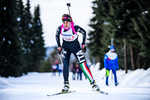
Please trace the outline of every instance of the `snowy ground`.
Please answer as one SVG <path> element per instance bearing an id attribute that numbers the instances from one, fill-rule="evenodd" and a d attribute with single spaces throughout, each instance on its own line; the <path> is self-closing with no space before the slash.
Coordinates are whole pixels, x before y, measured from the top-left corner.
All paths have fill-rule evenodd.
<path id="1" fill-rule="evenodd" d="M 63 82 L 62 73 L 61 76 L 58 76 L 58 72 L 56 77 L 51 77 L 51 73 L 38 73 L 36 72 L 30 73 L 21 77 L 13 78 L 15 77 L 3 78 L 5 77 L 0 77 L 0 100 L 78 100 L 128 100 L 150 100 L 150 69 L 146 70 L 140 69 L 133 71 L 129 71 L 128 74 L 125 74 L 125 71 L 121 70 L 117 71 L 118 80 L 119 84 L 118 87 L 114 86 L 114 82 L 110 76 L 109 81 L 109 87 L 105 85 L 105 79 L 106 78 L 102 79 L 105 74 L 105 69 L 101 69 L 103 70 L 97 71 L 92 70 L 93 75 L 98 85 L 100 86 L 101 90 L 109 92 L 109 95 L 104 95 L 97 93 L 93 92 L 89 83 L 85 78 L 83 74 L 83 79 L 82 81 L 76 80 L 72 80 L 72 73 L 70 73 L 70 90 L 76 90 L 76 93 L 66 94 L 50 97 L 46 96 L 46 94 L 51 94 L 59 92 L 62 88 L 63 86 Z"/>

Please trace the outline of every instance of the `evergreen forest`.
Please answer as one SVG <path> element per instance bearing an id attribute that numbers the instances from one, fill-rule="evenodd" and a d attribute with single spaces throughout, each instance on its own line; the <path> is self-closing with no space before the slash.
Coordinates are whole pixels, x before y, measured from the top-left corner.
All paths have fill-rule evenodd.
<path id="1" fill-rule="evenodd" d="M 113 45 L 115 48 L 116 52 L 118 55 L 119 62 L 119 66 L 121 69 L 125 69 L 127 74 L 127 69 L 136 70 L 134 69 L 142 68 L 146 69 L 150 67 L 150 44 L 149 46 L 150 40 L 150 1 L 148 0 L 94 0 L 92 3 L 93 16 L 90 20 L 90 24 L 88 25 L 92 28 L 88 34 L 89 38 L 87 39 L 91 42 L 88 43 L 88 47 L 90 51 L 91 58 L 96 58 L 96 60 L 101 62 L 101 68 L 103 68 L 103 60 L 105 55 L 109 50 L 108 46 Z M 112 38 L 113 42 L 111 43 Z"/>
<path id="2" fill-rule="evenodd" d="M 109 46 L 113 45 L 118 56 L 119 60 L 119 68 L 124 69 L 127 74 L 129 68 L 130 69 L 133 70 L 141 68 L 146 69 L 150 68 L 150 27 L 150 0 L 93 0 L 92 5 L 92 16 L 89 23 L 90 29 L 89 33 L 87 33 L 88 37 L 88 41 L 87 46 L 90 60 L 96 59 L 96 62 L 100 62 L 101 66 L 100 68 L 104 68 L 103 62 L 105 54 L 109 51 Z M 23 4 L 23 0 L 0 0 L 0 76 L 5 77 L 13 76 L 16 77 L 21 76 L 30 72 L 46 72 L 50 71 L 49 66 L 57 60 L 59 60 L 59 57 L 57 53 L 57 47 L 54 48 L 54 50 L 48 59 L 44 59 L 46 55 L 46 49 L 44 46 L 44 41 L 42 24 L 40 16 L 40 5 L 35 6 L 33 15 L 31 12 L 30 0 L 27 0 L 27 4 Z"/>
<path id="3" fill-rule="evenodd" d="M 42 25 L 40 17 L 40 7 L 38 4 L 34 9 L 34 14 L 31 14 L 30 9 L 31 9 L 29 0 L 27 0 L 27 2 L 24 6 L 22 0 L 0 0 L 0 75 L 3 77 L 13 76 L 15 77 L 20 76 L 23 74 L 27 74 L 28 72 L 39 71 L 40 66 L 41 64 L 41 60 L 43 60 L 45 56 L 45 51 L 43 33 Z"/>

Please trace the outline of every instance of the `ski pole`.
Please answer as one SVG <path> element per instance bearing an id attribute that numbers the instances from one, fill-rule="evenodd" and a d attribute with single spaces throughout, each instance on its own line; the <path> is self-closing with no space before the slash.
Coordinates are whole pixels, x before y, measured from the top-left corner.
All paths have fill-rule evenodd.
<path id="1" fill-rule="evenodd" d="M 62 54 L 63 53 L 59 54 L 58 53 L 61 63 L 62 67 L 63 66 L 62 57 L 61 58 Z"/>
<path id="2" fill-rule="evenodd" d="M 67 3 L 68 9 L 68 11 L 71 18 L 71 15 L 69 7 L 71 7 L 71 3 Z"/>
<path id="3" fill-rule="evenodd" d="M 105 74 L 102 79 L 103 80 L 106 76 Z"/>

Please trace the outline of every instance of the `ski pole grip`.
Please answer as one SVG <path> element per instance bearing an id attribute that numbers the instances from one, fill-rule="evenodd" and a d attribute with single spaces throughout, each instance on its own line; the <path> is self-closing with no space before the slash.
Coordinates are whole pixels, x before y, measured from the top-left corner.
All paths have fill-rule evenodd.
<path id="1" fill-rule="evenodd" d="M 82 48 L 86 47 L 84 46 L 86 45 L 82 45 Z"/>
<path id="2" fill-rule="evenodd" d="M 67 6 L 70 7 L 71 7 L 71 3 L 67 3 Z"/>

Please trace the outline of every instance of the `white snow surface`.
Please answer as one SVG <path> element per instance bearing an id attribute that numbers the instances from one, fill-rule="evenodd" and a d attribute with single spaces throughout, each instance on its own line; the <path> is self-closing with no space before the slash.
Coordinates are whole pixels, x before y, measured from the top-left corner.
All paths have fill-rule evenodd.
<path id="1" fill-rule="evenodd" d="M 59 76 L 57 72 L 55 76 L 51 77 L 52 73 L 38 73 L 36 72 L 28 73 L 28 75 L 24 75 L 20 77 L 14 78 L 16 77 L 3 78 L 5 77 L 0 77 L 0 100 L 150 100 L 150 67 L 148 70 L 138 69 L 134 71 L 128 70 L 128 72 L 126 75 L 124 70 L 119 70 L 118 69 L 117 74 L 119 85 L 117 86 L 114 85 L 114 81 L 112 76 L 111 75 L 113 74 L 110 74 L 109 81 L 109 86 L 105 86 L 105 79 L 106 78 L 102 79 L 105 75 L 105 69 L 99 70 L 95 70 L 98 69 L 99 64 L 95 64 L 97 65 L 91 67 L 92 73 L 94 78 L 99 86 L 101 90 L 109 92 L 108 93 L 108 95 L 104 95 L 99 93 L 93 92 L 88 80 L 87 79 L 86 80 L 84 75 L 83 74 L 82 80 L 72 80 L 72 73 L 70 72 L 69 74 L 70 90 L 76 90 L 76 92 L 75 93 L 65 94 L 54 96 L 48 97 L 47 94 L 53 94 L 61 91 L 61 90 L 63 86 L 63 77 L 61 72 L 61 76 Z"/>

